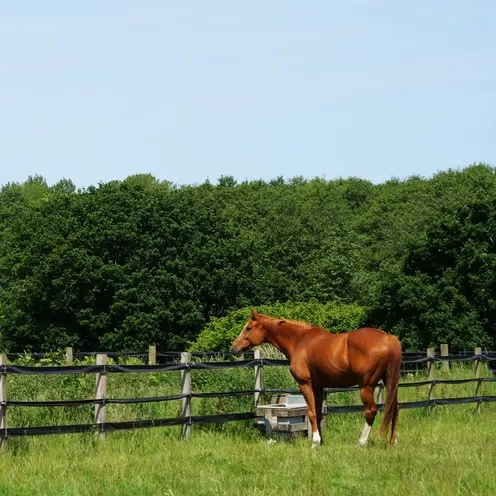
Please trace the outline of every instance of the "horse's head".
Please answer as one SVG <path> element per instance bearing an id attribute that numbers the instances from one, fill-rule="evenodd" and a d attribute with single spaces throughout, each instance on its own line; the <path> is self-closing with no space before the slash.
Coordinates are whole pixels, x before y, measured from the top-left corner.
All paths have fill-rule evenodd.
<path id="1" fill-rule="evenodd" d="M 232 344 L 232 353 L 238 356 L 242 353 L 262 343 L 266 340 L 266 332 L 261 321 L 263 317 L 253 309 L 251 311 L 251 317 L 246 324 L 240 334 Z"/>

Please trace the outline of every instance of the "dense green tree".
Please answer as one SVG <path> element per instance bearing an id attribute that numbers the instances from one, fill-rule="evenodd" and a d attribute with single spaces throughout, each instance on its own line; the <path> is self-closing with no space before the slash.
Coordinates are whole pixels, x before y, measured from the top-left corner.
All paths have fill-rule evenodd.
<path id="1" fill-rule="evenodd" d="M 485 201 L 475 201 L 457 208 L 454 212 L 440 212 L 439 218 L 435 219 L 425 235 L 419 237 L 412 245 L 406 258 L 401 276 L 383 288 L 382 305 L 376 309 L 374 317 L 385 322 L 385 327 L 396 330 L 405 345 L 418 350 L 444 341 L 457 349 L 483 345 L 492 346 L 496 341 L 496 245 L 495 241 L 496 223 L 496 198 Z"/>
<path id="2" fill-rule="evenodd" d="M 494 343 L 494 253 L 493 246 L 496 169 L 481 163 L 463 169 L 446 171 L 427 179 L 415 176 L 403 181 L 394 179 L 376 185 L 358 178 L 330 180 L 296 178 L 237 182 L 232 176 L 223 176 L 215 183 L 179 187 L 145 173 L 80 190 L 67 178 L 50 187 L 41 176 L 29 177 L 24 184 L 6 184 L 0 191 L 0 346 L 10 350 L 58 348 L 67 345 L 90 349 L 119 349 L 142 348 L 153 341 L 163 348 L 184 349 L 208 323 L 244 308 L 288 302 L 357 305 L 367 310 L 365 322 L 396 331 L 407 347 L 423 347 L 445 341 L 456 347 Z"/>

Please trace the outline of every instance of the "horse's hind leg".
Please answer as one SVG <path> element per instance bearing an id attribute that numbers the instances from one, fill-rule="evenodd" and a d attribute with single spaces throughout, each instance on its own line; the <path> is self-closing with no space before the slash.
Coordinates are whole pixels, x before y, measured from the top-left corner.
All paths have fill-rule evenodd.
<path id="1" fill-rule="evenodd" d="M 364 447 L 367 444 L 371 429 L 374 422 L 376 416 L 377 410 L 376 404 L 374 398 L 374 387 L 368 386 L 360 388 L 360 395 L 363 403 L 365 407 L 365 412 L 366 422 L 361 435 L 359 439 L 359 444 Z"/>

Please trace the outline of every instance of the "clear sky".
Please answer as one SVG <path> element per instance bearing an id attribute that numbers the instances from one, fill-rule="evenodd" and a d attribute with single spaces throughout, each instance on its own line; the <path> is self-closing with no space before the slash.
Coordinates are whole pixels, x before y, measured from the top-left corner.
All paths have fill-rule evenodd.
<path id="1" fill-rule="evenodd" d="M 464 167 L 477 161 L 496 165 L 496 2 L 492 0 L 421 0 L 411 1 L 351 0 L 277 1 L 83 0 L 0 0 L 0 184 L 25 181 L 29 175 L 40 174 L 51 184 L 67 177 L 80 188 L 145 172 L 177 184 L 196 184 L 230 174 L 238 180 L 295 176 L 333 178 L 355 176 L 377 182 L 419 174 L 426 178 L 443 169 Z"/>

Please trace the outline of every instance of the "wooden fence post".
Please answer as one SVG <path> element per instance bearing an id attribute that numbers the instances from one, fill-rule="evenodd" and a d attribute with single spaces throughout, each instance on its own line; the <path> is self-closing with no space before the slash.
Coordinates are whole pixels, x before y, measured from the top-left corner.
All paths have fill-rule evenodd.
<path id="1" fill-rule="evenodd" d="M 2 371 L 0 374 L 0 430 L 6 432 L 7 425 L 7 421 L 6 412 L 7 408 L 6 404 L 7 398 L 6 394 L 7 386 L 6 384 L 7 380 L 7 374 Z M 2 367 L 7 364 L 7 356 L 3 353 L 0 357 L 0 366 Z M 1 451 L 5 450 L 6 444 L 6 438 L 0 438 L 0 449 Z"/>
<path id="2" fill-rule="evenodd" d="M 68 365 L 72 365 L 73 363 L 73 348 L 71 347 L 66 347 L 65 350 L 65 364 Z"/>
<path id="3" fill-rule="evenodd" d="M 448 344 L 445 343 L 440 345 L 440 354 L 442 357 L 449 356 L 449 348 Z M 449 371 L 450 367 L 450 364 L 448 360 L 442 362 L 442 365 L 445 370 Z"/>
<path id="4" fill-rule="evenodd" d="M 148 361 L 149 365 L 155 365 L 157 364 L 156 357 L 156 345 L 150 345 L 149 348 L 149 357 Z"/>
<path id="5" fill-rule="evenodd" d="M 434 381 L 435 379 L 435 361 L 429 361 L 428 364 L 428 380 L 430 381 Z M 429 386 L 428 396 L 428 400 L 430 400 L 434 399 L 434 394 L 435 384 L 433 383 L 432 382 Z M 435 353 L 435 349 L 433 348 L 428 348 L 427 351 L 427 356 L 430 357 L 434 357 Z"/>
<path id="6" fill-rule="evenodd" d="M 103 425 L 101 425 L 105 423 L 105 404 L 95 404 L 95 423 L 98 428 L 98 439 L 104 439 Z M 107 377 L 106 372 L 98 372 L 96 375 L 96 399 L 98 400 L 106 398 L 106 393 Z M 107 354 L 96 354 L 96 365 L 106 365 L 107 361 Z"/>
<path id="7" fill-rule="evenodd" d="M 182 394 L 187 396 L 182 399 L 182 417 L 188 418 L 188 423 L 184 424 L 182 427 L 182 436 L 188 439 L 191 435 L 192 426 L 189 420 L 189 418 L 191 415 L 191 371 L 189 367 L 186 369 L 181 371 L 182 387 Z M 191 352 L 181 352 L 181 364 L 188 364 L 191 360 Z"/>
<path id="8" fill-rule="evenodd" d="M 254 377 L 255 381 L 254 390 L 259 390 L 254 393 L 254 406 L 256 409 L 259 405 L 261 394 L 263 387 L 263 364 L 261 365 L 255 365 L 254 370 Z M 262 350 L 258 349 L 254 351 L 254 360 L 262 360 L 263 356 Z"/>
<path id="9" fill-rule="evenodd" d="M 482 361 L 480 358 L 475 361 L 475 378 L 478 379 L 476 387 L 475 396 L 478 397 L 482 396 L 482 381 L 480 380 L 482 375 Z M 481 355 L 482 351 L 481 347 L 476 347 L 474 351 L 474 355 Z M 478 401 L 476 408 L 476 412 L 480 414 L 482 401 Z"/>

